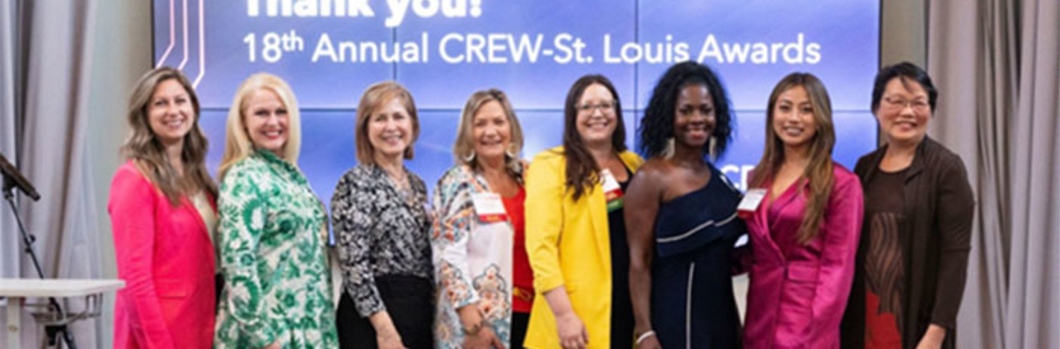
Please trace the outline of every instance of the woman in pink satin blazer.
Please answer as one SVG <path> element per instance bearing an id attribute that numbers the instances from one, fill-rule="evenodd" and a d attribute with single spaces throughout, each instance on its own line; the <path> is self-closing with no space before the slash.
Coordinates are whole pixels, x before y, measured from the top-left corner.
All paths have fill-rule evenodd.
<path id="1" fill-rule="evenodd" d="M 770 97 L 767 113 L 767 136 L 765 152 L 752 177 L 748 187 L 765 190 L 765 197 L 755 211 L 746 216 L 752 251 L 748 267 L 750 278 L 744 336 L 744 348 L 839 348 L 839 326 L 852 282 L 855 257 L 863 214 L 862 190 L 857 176 L 830 159 L 835 140 L 829 97 L 823 85 L 814 75 L 794 72 L 780 81 Z"/>
<path id="2" fill-rule="evenodd" d="M 206 139 L 198 125 L 199 106 L 190 83 L 179 71 L 171 68 L 158 68 L 144 75 L 133 93 L 128 116 L 132 132 L 121 148 L 127 163 L 118 169 L 112 182 L 108 210 L 111 217 L 119 279 L 126 281 L 126 287 L 118 292 L 115 307 L 114 348 L 210 348 L 213 340 L 215 305 L 215 260 L 211 236 L 216 224 L 216 186 L 205 169 Z"/>

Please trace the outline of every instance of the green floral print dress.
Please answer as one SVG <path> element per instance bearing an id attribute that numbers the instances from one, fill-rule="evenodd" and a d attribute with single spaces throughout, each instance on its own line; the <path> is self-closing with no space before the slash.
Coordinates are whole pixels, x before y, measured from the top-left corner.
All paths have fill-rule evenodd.
<path id="1" fill-rule="evenodd" d="M 219 199 L 220 224 L 217 243 L 225 285 L 220 297 L 214 344 L 215 348 L 259 348 L 278 342 L 282 348 L 338 348 L 331 291 L 331 281 L 327 266 L 325 237 L 326 211 L 302 174 L 296 167 L 267 151 L 259 151 L 229 168 L 221 184 Z"/>

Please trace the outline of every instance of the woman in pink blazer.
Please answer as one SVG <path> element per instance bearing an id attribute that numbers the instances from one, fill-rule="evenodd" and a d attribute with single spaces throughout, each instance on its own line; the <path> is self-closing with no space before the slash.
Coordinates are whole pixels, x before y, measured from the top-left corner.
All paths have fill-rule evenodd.
<path id="1" fill-rule="evenodd" d="M 862 189 L 855 174 L 830 159 L 835 140 L 829 96 L 822 83 L 811 74 L 793 73 L 781 80 L 771 94 L 768 106 L 765 150 L 748 186 L 764 194 L 764 200 L 745 215 L 751 241 L 750 279 L 744 337 L 744 348 L 806 348 L 823 349 L 839 347 L 839 326 L 852 282 L 863 208 Z"/>
<path id="2" fill-rule="evenodd" d="M 215 257 L 211 241 L 216 222 L 215 198 L 217 190 L 204 165 L 207 141 L 198 125 L 199 105 L 190 83 L 185 76 L 175 69 L 164 67 L 150 71 L 141 78 L 131 98 L 128 118 L 132 132 L 121 148 L 127 162 L 119 168 L 112 182 L 108 208 L 111 218 L 119 278 L 126 282 L 126 287 L 118 292 L 115 307 L 114 348 L 210 348 L 213 338 L 215 303 Z"/>

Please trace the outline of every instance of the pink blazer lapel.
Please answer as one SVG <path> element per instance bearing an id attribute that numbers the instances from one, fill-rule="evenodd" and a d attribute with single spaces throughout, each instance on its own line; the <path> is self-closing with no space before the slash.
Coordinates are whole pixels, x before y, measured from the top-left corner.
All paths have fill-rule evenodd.
<path id="1" fill-rule="evenodd" d="M 750 229 L 751 233 L 758 235 L 758 241 L 762 241 L 767 242 L 761 251 L 767 251 L 780 261 L 784 260 L 783 254 L 779 247 L 770 234 L 770 226 L 768 216 L 772 207 L 775 203 L 769 203 L 768 201 L 771 196 L 771 189 L 767 189 L 766 196 L 766 200 L 758 207 L 753 216 L 753 224 L 758 228 Z"/>

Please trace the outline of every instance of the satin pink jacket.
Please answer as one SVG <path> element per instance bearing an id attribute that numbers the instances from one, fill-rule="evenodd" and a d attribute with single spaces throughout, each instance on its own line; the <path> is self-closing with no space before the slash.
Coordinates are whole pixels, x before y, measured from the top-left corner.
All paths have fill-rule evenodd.
<path id="1" fill-rule="evenodd" d="M 744 336 L 744 349 L 773 348 L 809 348 L 818 349 L 839 348 L 839 326 L 851 287 L 863 213 L 863 193 L 858 177 L 837 163 L 834 167 L 834 186 L 821 225 L 820 235 L 806 244 L 797 243 L 796 236 L 808 200 L 803 193 L 809 188 L 805 182 L 795 184 L 769 204 L 770 193 L 754 214 L 746 220 L 752 248 L 749 264 L 750 278 Z"/>
<path id="2" fill-rule="evenodd" d="M 172 207 L 167 198 L 144 177 L 130 160 L 119 168 L 112 182 L 108 207 L 111 218 L 119 278 L 126 282 L 126 287 L 118 292 L 115 305 L 114 348 L 211 348 L 214 330 L 215 284 L 214 250 L 202 218 L 187 197 L 182 197 L 180 206 Z M 216 211 L 214 198 L 208 198 Z"/>

